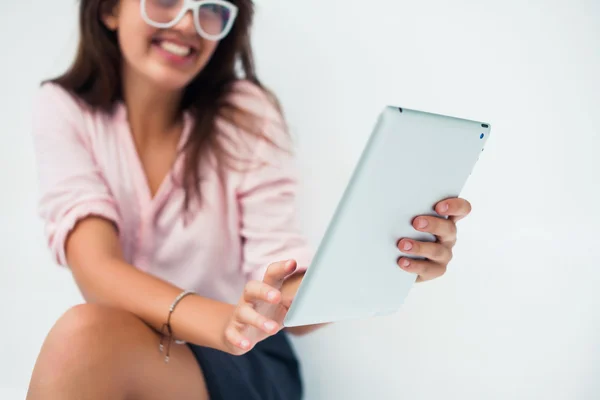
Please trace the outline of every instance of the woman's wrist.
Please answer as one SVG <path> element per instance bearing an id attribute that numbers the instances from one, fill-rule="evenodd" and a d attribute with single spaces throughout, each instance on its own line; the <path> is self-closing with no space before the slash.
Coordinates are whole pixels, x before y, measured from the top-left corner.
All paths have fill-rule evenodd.
<path id="1" fill-rule="evenodd" d="M 223 351 L 226 351 L 224 332 L 226 326 L 235 308 L 233 305 L 196 295 L 189 295 L 181 300 L 172 314 L 170 322 L 174 338 L 203 347 L 207 347 Z M 169 304 L 165 309 L 165 322 L 168 315 L 169 309 Z"/>

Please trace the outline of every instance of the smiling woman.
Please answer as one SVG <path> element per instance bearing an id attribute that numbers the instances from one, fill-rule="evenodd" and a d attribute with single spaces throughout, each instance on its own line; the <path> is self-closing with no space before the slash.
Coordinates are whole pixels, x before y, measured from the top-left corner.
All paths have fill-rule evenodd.
<path id="1" fill-rule="evenodd" d="M 42 195 L 39 208 L 46 225 L 49 245 L 58 263 L 69 267 L 87 303 L 67 311 L 57 322 L 46 339 L 32 375 L 28 398 L 81 398 L 300 399 L 302 392 L 299 365 L 280 323 L 312 254 L 295 223 L 296 179 L 284 120 L 275 97 L 262 85 L 255 74 L 249 33 L 253 12 L 251 1 L 82 0 L 80 11 L 81 43 L 74 64 L 64 75 L 44 83 L 35 102 L 34 135 Z M 276 305 L 274 313 L 260 315 L 255 308 L 263 302 Z"/>
<path id="2" fill-rule="evenodd" d="M 52 81 L 83 100 L 89 105 L 105 112 L 113 112 L 115 105 L 127 96 L 124 92 L 141 80 L 150 80 L 166 96 L 175 95 L 168 103 L 171 112 L 185 110 L 196 120 L 184 148 L 185 170 L 182 177 L 186 186 L 186 206 L 194 195 L 200 195 L 198 164 L 207 151 L 212 151 L 223 166 L 231 166 L 233 155 L 228 152 L 222 141 L 214 140 L 218 133 L 216 126 L 218 117 L 235 125 L 242 125 L 248 134 L 272 143 L 273 139 L 260 131 L 260 114 L 264 114 L 265 105 L 274 108 L 275 123 L 283 124 L 283 120 L 276 115 L 281 112 L 277 100 L 262 84 L 256 75 L 249 33 L 253 17 L 252 1 L 246 0 L 236 1 L 152 0 L 130 1 L 108 0 L 82 0 L 80 10 L 81 39 L 76 59 L 68 72 Z M 222 15 L 222 30 L 216 39 L 207 35 L 198 18 L 206 12 Z M 251 104 L 232 101 L 237 95 L 247 96 L 249 85 L 239 85 L 240 77 L 251 84 L 266 102 L 256 107 Z M 147 9 L 161 8 L 165 13 L 148 12 Z M 241 66 L 241 73 L 235 73 L 238 61 Z M 102 21 L 97 20 L 96 15 L 102 15 Z"/>
<path id="3" fill-rule="evenodd" d="M 48 244 L 58 264 L 69 267 L 87 303 L 70 309 L 58 320 L 46 338 L 32 375 L 27 399 L 197 399 L 294 400 L 303 397 L 299 363 L 286 335 L 311 332 L 316 326 L 284 331 L 282 324 L 313 254 L 297 224 L 296 200 L 298 180 L 286 122 L 277 101 L 256 77 L 249 35 L 254 9 L 251 0 L 174 1 L 164 0 L 80 0 L 80 41 L 75 61 L 66 73 L 43 84 L 35 101 L 33 131 L 40 188 L 39 212 L 45 222 Z M 427 281 L 444 273 L 454 242 L 454 219 L 468 214 L 467 202 L 452 198 L 437 207 L 450 220 L 427 219 L 426 229 L 437 236 L 440 242 L 424 247 L 413 240 L 411 254 L 430 258 L 401 267 Z"/>

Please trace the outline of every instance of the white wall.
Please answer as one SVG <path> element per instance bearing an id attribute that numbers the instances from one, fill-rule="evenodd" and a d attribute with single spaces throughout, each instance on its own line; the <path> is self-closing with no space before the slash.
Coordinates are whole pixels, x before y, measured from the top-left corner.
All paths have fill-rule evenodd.
<path id="1" fill-rule="evenodd" d="M 303 357 L 308 399 L 588 399 L 600 399 L 600 296 L 595 290 L 600 281 L 599 229 L 600 223 L 600 162 L 593 157 L 600 149 L 600 4 L 595 0 L 549 1 L 492 1 L 306 0 L 302 1 L 262 0 L 255 39 L 261 76 L 280 95 L 299 143 L 300 162 L 306 181 L 302 200 L 306 231 L 316 245 L 382 105 L 389 104 L 492 122 L 493 134 L 463 194 L 475 205 L 472 215 L 459 226 L 459 242 L 447 276 L 416 287 L 397 316 L 339 324 L 295 342 Z M 0 398 L 23 398 L 35 357 L 48 330 L 65 309 L 81 300 L 68 273 L 52 266 L 35 212 L 36 186 L 28 118 L 30 98 L 39 80 L 67 66 L 75 38 L 75 4 L 74 0 L 1 2 L 0 7 L 2 58 L 0 82 L 0 116 L 4 124 L 0 149 L 2 192 L 0 214 L 0 309 L 3 321 L 0 338 Z"/>

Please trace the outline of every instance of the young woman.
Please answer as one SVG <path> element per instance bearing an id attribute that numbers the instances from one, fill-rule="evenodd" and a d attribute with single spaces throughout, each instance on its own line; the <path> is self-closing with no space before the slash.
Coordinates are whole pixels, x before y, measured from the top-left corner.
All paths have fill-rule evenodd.
<path id="1" fill-rule="evenodd" d="M 299 365 L 281 324 L 312 254 L 296 225 L 294 204 L 297 184 L 289 138 L 277 102 L 255 77 L 249 34 L 253 12 L 251 0 L 80 0 L 80 47 L 73 65 L 63 76 L 43 84 L 35 102 L 34 133 L 41 192 L 40 213 L 44 220 L 49 245 L 58 263 L 69 267 L 87 303 L 66 311 L 47 336 L 32 375 L 28 399 L 300 399 L 303 393 Z M 421 261 L 398 260 L 399 266 L 418 275 L 419 282 L 443 275 L 456 239 L 455 222 L 469 213 L 471 205 L 462 199 L 446 199 L 435 206 L 438 213 L 451 218 L 417 217 L 414 228 L 438 235 L 437 243 L 422 243 L 400 238 L 397 246 L 428 259 Z M 317 327 L 290 330 L 300 335 Z"/>

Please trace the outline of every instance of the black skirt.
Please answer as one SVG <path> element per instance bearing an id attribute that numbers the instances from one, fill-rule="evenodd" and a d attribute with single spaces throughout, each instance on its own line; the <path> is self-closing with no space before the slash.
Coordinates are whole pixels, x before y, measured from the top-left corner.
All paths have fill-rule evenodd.
<path id="1" fill-rule="evenodd" d="M 303 389 L 299 363 L 286 333 L 282 331 L 277 334 L 260 342 L 249 352 L 241 356 L 236 356 L 213 349 L 193 345 L 189 345 L 196 357 L 202 369 L 205 378 L 210 400 L 302 400 Z"/>

